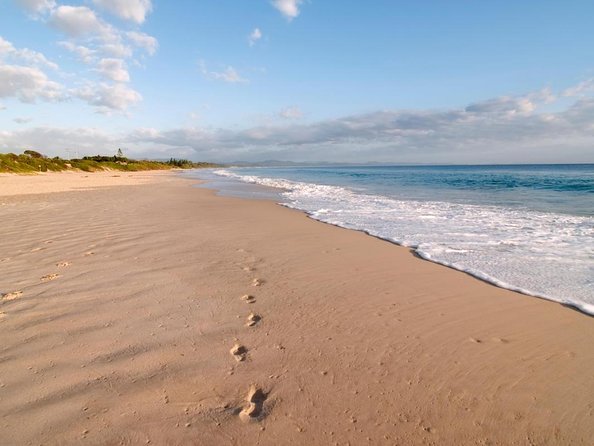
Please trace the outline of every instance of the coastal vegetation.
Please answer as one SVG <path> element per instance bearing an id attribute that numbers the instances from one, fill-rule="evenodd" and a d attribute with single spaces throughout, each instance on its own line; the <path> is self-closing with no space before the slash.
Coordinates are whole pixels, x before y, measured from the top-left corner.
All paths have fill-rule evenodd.
<path id="1" fill-rule="evenodd" d="M 22 154 L 8 153 L 0 154 L 0 173 L 34 173 L 39 172 L 77 170 L 89 172 L 109 170 L 124 171 L 163 170 L 217 167 L 219 165 L 203 162 L 194 162 L 189 160 L 172 158 L 166 161 L 144 160 L 137 160 L 125 157 L 120 149 L 116 156 L 89 156 L 69 160 L 58 157 L 50 158 L 38 152 L 31 150 L 25 150 Z"/>

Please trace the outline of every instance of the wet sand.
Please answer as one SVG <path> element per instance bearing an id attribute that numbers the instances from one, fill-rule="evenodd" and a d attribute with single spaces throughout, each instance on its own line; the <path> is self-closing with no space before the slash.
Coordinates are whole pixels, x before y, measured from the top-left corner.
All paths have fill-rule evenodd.
<path id="1" fill-rule="evenodd" d="M 42 444 L 307 445 L 423 444 L 470 445 L 591 445 L 594 430 L 594 319 L 560 305 L 500 289 L 448 268 L 418 259 L 408 250 L 363 234 L 312 221 L 301 213 L 267 202 L 220 197 L 170 173 L 111 174 L 98 181 L 94 174 L 74 174 L 67 185 L 46 175 L 59 186 L 44 188 L 37 177 L 0 176 L 0 293 L 0 445 Z"/>

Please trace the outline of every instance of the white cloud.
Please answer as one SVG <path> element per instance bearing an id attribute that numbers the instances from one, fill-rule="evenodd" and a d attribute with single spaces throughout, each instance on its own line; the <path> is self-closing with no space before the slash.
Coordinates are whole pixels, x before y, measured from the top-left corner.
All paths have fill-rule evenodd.
<path id="1" fill-rule="evenodd" d="M 73 6 L 63 5 L 56 8 L 52 13 L 50 17 L 50 23 L 55 27 L 66 34 L 75 37 L 79 37 L 91 34 L 97 34 L 106 32 L 106 25 L 98 18 L 93 10 L 85 6 Z"/>
<path id="2" fill-rule="evenodd" d="M 140 32 L 131 31 L 125 34 L 128 38 L 136 47 L 144 49 L 149 55 L 154 55 L 158 47 L 158 43 L 157 39 L 147 34 Z"/>
<path id="3" fill-rule="evenodd" d="M 27 49 L 18 50 L 9 42 L 0 37 L 0 65 L 3 70 L 4 79 L 11 75 L 11 85 L 0 85 L 0 91 L 4 97 L 12 96 L 24 101 L 32 102 L 37 99 L 52 100 L 78 98 L 93 106 L 98 112 L 125 111 L 142 100 L 141 94 L 125 84 L 130 82 L 129 64 L 140 65 L 139 60 L 135 56 L 141 56 L 143 52 L 151 56 L 156 52 L 158 45 L 157 39 L 138 30 L 130 31 L 118 28 L 104 20 L 88 5 L 90 1 L 86 0 L 75 5 L 58 4 L 53 0 L 17 0 L 27 11 L 40 15 L 43 22 L 65 34 L 69 39 L 57 43 L 61 48 L 74 54 L 82 63 L 91 66 L 91 70 L 80 71 L 81 78 L 75 80 L 71 74 L 61 73 L 64 79 L 69 80 L 70 85 L 64 86 L 51 81 L 41 68 L 59 69 L 58 65 L 47 59 L 43 54 Z M 151 0 L 93 0 L 95 4 L 124 19 L 139 23 L 143 22 L 152 9 Z M 86 79 L 85 73 L 99 73 L 107 82 L 97 82 L 92 79 Z M 38 87 L 45 84 L 46 89 Z"/>
<path id="4" fill-rule="evenodd" d="M 66 41 L 58 42 L 58 45 L 75 54 L 82 62 L 86 64 L 90 64 L 94 62 L 97 51 L 81 45 L 77 45 L 71 42 Z"/>
<path id="5" fill-rule="evenodd" d="M 138 128 L 133 131 L 132 134 L 134 137 L 143 138 L 157 138 L 161 137 L 161 132 L 158 130 L 154 128 Z"/>
<path id="6" fill-rule="evenodd" d="M 115 42 L 111 43 L 107 43 L 99 46 L 98 49 L 106 55 L 113 57 L 120 58 L 129 58 L 132 56 L 133 52 L 131 48 L 121 42 Z"/>
<path id="7" fill-rule="evenodd" d="M 93 10 L 87 7 L 59 6 L 50 16 L 49 23 L 72 38 L 69 44 L 61 43 L 65 48 L 78 54 L 81 59 L 91 62 L 89 50 L 109 57 L 124 58 L 129 58 L 133 56 L 133 49 L 123 41 L 126 36 L 136 47 L 142 47 L 152 55 L 157 45 L 156 39 L 143 33 L 137 32 L 131 32 L 125 33 L 100 19 Z M 84 39 L 85 46 L 81 46 L 76 43 L 76 39 Z"/>
<path id="8" fill-rule="evenodd" d="M 54 156 L 81 157 L 87 155 L 95 155 L 99 153 L 107 153 L 108 150 L 113 151 L 113 147 L 117 147 L 118 138 L 107 134 L 102 131 L 91 128 L 77 128 L 65 129 L 57 128 L 37 127 L 35 128 L 27 128 L 15 131 L 0 131 L 0 147 L 5 149 L 16 150 L 36 149 L 42 151 L 45 155 Z"/>
<path id="9" fill-rule="evenodd" d="M 43 65 L 55 70 L 59 68 L 57 64 L 49 60 L 41 53 L 25 48 L 26 49 L 19 50 L 16 55 L 18 58 L 24 61 L 36 66 Z"/>
<path id="10" fill-rule="evenodd" d="M 295 106 L 285 108 L 279 112 L 279 116 L 282 118 L 287 119 L 299 119 L 303 117 L 303 114 L 300 108 Z"/>
<path id="11" fill-rule="evenodd" d="M 106 58 L 130 58 L 133 54 L 132 48 L 120 42 L 100 44 L 94 49 L 88 47 L 83 45 L 78 45 L 69 41 L 63 41 L 58 43 L 58 45 L 66 49 L 74 54 L 84 63 L 90 65 L 96 63 L 99 55 L 109 56 Z"/>
<path id="12" fill-rule="evenodd" d="M 36 67 L 3 64 L 0 61 L 0 98 L 16 98 L 22 102 L 33 103 L 39 100 L 54 102 L 66 100 L 73 96 L 83 100 L 95 107 L 102 113 L 107 113 L 111 111 L 125 111 L 142 100 L 142 96 L 136 91 L 122 83 L 130 79 L 123 60 L 114 59 L 101 59 L 97 70 L 108 79 L 118 82 L 112 85 L 103 83 L 98 84 L 90 83 L 83 87 L 74 89 L 69 91 L 62 85 L 49 79 L 45 73 Z"/>
<path id="13" fill-rule="evenodd" d="M 65 98 L 63 87 L 59 84 L 50 80 L 41 68 L 48 67 L 57 70 L 58 66 L 46 58 L 43 54 L 26 48 L 18 49 L 10 42 L 0 37 L 0 97 L 14 97 L 24 102 L 34 102 L 38 99 L 49 101 L 61 100 Z"/>
<path id="14" fill-rule="evenodd" d="M 14 53 L 16 50 L 12 43 L 4 39 L 0 36 L 0 57 L 8 55 Z"/>
<path id="15" fill-rule="evenodd" d="M 47 101 L 57 101 L 65 99 L 65 95 L 63 86 L 48 79 L 45 73 L 36 67 L 31 67 L 15 65 L 6 65 L 0 63 L 0 97 L 15 97 L 24 102 L 32 103 L 39 99 Z"/>
<path id="16" fill-rule="evenodd" d="M 272 0 L 272 5 L 278 10 L 290 21 L 295 18 L 300 14 L 300 6 L 303 2 L 303 0 Z"/>
<path id="17" fill-rule="evenodd" d="M 259 28 L 255 28 L 250 34 L 248 37 L 248 41 L 250 46 L 254 46 L 258 40 L 259 41 L 262 37 L 262 33 Z"/>
<path id="18" fill-rule="evenodd" d="M 53 0 L 17 0 L 18 4 L 32 14 L 41 14 L 53 10 L 56 6 L 56 2 Z"/>
<path id="19" fill-rule="evenodd" d="M 576 97 L 583 96 L 587 93 L 594 91 L 594 77 L 581 82 L 580 83 L 565 90 L 562 94 L 566 97 Z"/>
<path id="20" fill-rule="evenodd" d="M 105 9 L 111 13 L 123 19 L 132 21 L 139 24 L 143 23 L 145 21 L 146 17 L 152 10 L 152 5 L 151 0 L 92 0 L 95 4 Z"/>
<path id="21" fill-rule="evenodd" d="M 91 84 L 75 90 L 73 94 L 77 97 L 96 107 L 97 111 L 101 113 L 109 113 L 113 111 L 125 111 L 130 107 L 138 103 L 142 100 L 141 94 L 122 83 L 117 83 L 112 85 L 102 83 L 98 84 Z"/>
<path id="22" fill-rule="evenodd" d="M 6 106 L 4 106 L 1 102 L 0 105 L 0 111 L 6 110 L 7 109 Z"/>
<path id="23" fill-rule="evenodd" d="M 26 124 L 32 122 L 32 118 L 28 117 L 16 117 L 18 118 L 14 118 L 13 121 L 18 124 Z"/>
<path id="24" fill-rule="evenodd" d="M 27 63 L 34 66 L 44 66 L 56 70 L 59 68 L 57 64 L 49 60 L 41 53 L 26 48 L 20 49 L 16 49 L 12 43 L 4 39 L 0 35 L 0 59 L 11 58 L 14 60 Z"/>
<path id="25" fill-rule="evenodd" d="M 248 83 L 248 80 L 241 77 L 239 73 L 231 66 L 226 67 L 223 71 L 217 72 L 208 70 L 204 61 L 199 61 L 199 66 L 202 73 L 204 77 L 215 80 L 219 80 L 230 83 Z"/>
<path id="26" fill-rule="evenodd" d="M 224 71 L 220 72 L 211 72 L 210 75 L 215 79 L 222 80 L 229 83 L 244 83 L 248 82 L 246 79 L 242 78 L 239 74 L 233 67 L 229 66 Z"/>
<path id="27" fill-rule="evenodd" d="M 116 82 L 130 82 L 130 77 L 125 65 L 125 62 L 121 59 L 105 58 L 100 60 L 97 67 L 97 71 L 103 76 L 108 79 L 112 80 Z"/>
<path id="28" fill-rule="evenodd" d="M 472 113 L 502 113 L 507 115 L 522 114 L 530 114 L 536 110 L 540 105 L 553 102 L 556 98 L 548 87 L 539 91 L 531 93 L 527 95 L 514 97 L 504 96 L 468 105 L 465 110 Z"/>
<path id="29" fill-rule="evenodd" d="M 472 113 L 504 113 L 508 114 L 523 113 L 531 113 L 535 108 L 534 104 L 529 100 L 525 98 L 502 97 L 471 104 L 466 107 L 466 111 Z"/>

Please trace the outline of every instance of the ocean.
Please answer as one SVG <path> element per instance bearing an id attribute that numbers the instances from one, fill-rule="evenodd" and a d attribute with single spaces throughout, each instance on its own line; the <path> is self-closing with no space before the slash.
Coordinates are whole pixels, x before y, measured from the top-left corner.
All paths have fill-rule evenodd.
<path id="1" fill-rule="evenodd" d="M 222 169 L 197 174 L 223 193 L 273 199 L 288 207 L 302 210 L 315 219 L 346 228 L 364 231 L 371 235 L 411 248 L 422 258 L 460 270 L 504 288 L 570 305 L 594 316 L 594 164 L 584 165 L 431 166 L 342 166 L 271 168 L 236 168 Z M 245 183 L 280 189 L 249 188 Z"/>

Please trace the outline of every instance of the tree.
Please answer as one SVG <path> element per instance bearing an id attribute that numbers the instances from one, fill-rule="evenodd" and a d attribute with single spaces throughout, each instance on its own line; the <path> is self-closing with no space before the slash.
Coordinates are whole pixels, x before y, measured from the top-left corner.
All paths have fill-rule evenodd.
<path id="1" fill-rule="evenodd" d="M 29 156 L 33 158 L 39 158 L 37 159 L 44 158 L 45 158 L 45 156 L 38 152 L 31 150 L 26 150 L 25 149 L 24 154 Z"/>

